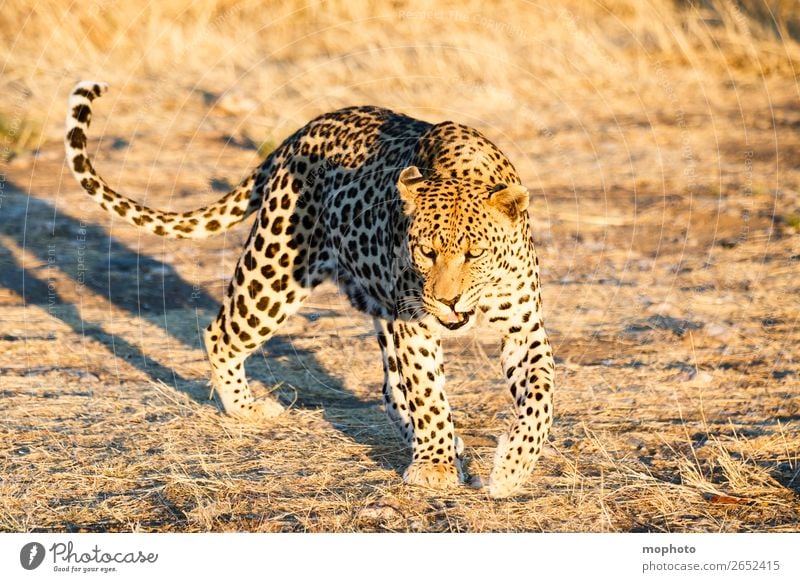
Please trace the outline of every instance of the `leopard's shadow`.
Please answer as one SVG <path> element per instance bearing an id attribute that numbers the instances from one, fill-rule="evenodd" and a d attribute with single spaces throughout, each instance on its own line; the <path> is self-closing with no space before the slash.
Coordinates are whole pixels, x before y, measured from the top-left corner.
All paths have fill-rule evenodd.
<path id="1" fill-rule="evenodd" d="M 0 213 L 0 234 L 12 242 L 16 249 L 4 249 L 0 257 L 0 284 L 24 299 L 25 304 L 42 307 L 77 334 L 92 339 L 105 347 L 111 357 L 121 357 L 155 381 L 161 381 L 186 394 L 201 405 L 218 405 L 208 400 L 208 382 L 186 378 L 177 371 L 146 356 L 131 338 L 109 333 L 101 324 L 84 319 L 79 308 L 62 297 L 50 283 L 49 269 L 59 269 L 59 276 L 65 276 L 135 317 L 145 318 L 188 347 L 203 351 L 201 331 L 219 309 L 219 302 L 205 290 L 187 282 L 169 264 L 135 250 L 112 238 L 100 226 L 82 222 L 62 213 L 46 200 L 25 193 L 8 181 Z M 248 377 L 269 386 L 281 384 L 301 366 L 310 380 L 308 386 L 293 384 L 275 391 L 279 399 L 295 408 L 321 409 L 326 420 L 355 441 L 366 446 L 372 459 L 386 469 L 401 471 L 405 456 L 389 425 L 378 399 L 362 400 L 344 387 L 340 380 L 328 373 L 311 350 L 299 348 L 289 336 L 277 334 L 248 360 Z M 173 310 L 186 310 L 186 317 L 197 318 L 199 325 L 171 325 L 165 314 Z M 24 266 L 19 257 L 20 252 L 30 253 L 47 265 L 46 269 L 32 269 Z M 140 283 L 149 272 L 159 276 L 147 278 L 146 293 Z M 79 254 L 76 243 L 79 239 L 86 246 Z M 181 240 L 168 242 L 180 246 Z M 380 356 L 375 342 L 376 360 Z"/>

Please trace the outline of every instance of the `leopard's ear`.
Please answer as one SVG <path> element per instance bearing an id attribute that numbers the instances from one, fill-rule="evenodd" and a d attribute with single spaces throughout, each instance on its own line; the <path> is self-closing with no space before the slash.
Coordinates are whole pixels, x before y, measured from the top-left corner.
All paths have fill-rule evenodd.
<path id="1" fill-rule="evenodd" d="M 405 214 L 410 216 L 414 213 L 416 206 L 416 194 L 414 186 L 424 179 L 419 169 L 415 166 L 409 166 L 402 170 L 398 178 L 397 187 L 402 201 L 403 201 Z"/>
<path id="2" fill-rule="evenodd" d="M 521 185 L 515 184 L 508 185 L 502 184 L 498 184 L 491 192 L 487 202 L 489 206 L 495 208 L 514 221 L 527 210 L 529 203 L 529 194 L 527 188 Z"/>

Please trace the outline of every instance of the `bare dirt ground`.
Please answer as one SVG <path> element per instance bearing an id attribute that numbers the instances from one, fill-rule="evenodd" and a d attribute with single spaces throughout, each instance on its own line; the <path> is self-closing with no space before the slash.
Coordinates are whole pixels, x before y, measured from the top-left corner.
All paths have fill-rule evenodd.
<path id="1" fill-rule="evenodd" d="M 557 418 L 549 447 L 526 493 L 510 501 L 496 502 L 471 489 L 442 496 L 403 486 L 399 477 L 407 460 L 384 417 L 378 396 L 382 373 L 370 323 L 326 285 L 250 365 L 250 374 L 291 406 L 289 414 L 263 426 L 245 426 L 223 416 L 208 398 L 207 369 L 198 334 L 211 318 L 247 229 L 199 244 L 143 237 L 125 224 L 113 224 L 70 182 L 57 143 L 36 158 L 13 163 L 3 208 L 1 363 L 4 407 L 2 472 L 2 528 L 14 530 L 412 530 L 435 531 L 530 530 L 786 531 L 797 530 L 800 438 L 798 326 L 800 239 L 780 214 L 798 208 L 796 194 L 783 200 L 770 191 L 744 187 L 745 173 L 729 177 L 724 196 L 700 188 L 691 196 L 665 194 L 660 187 L 550 188 L 535 194 L 532 212 L 543 268 L 547 321 L 558 360 Z M 474 472 L 487 474 L 496 436 L 507 422 L 511 402 L 500 379 L 495 338 L 480 336 L 447 343 L 447 369 L 457 425 L 465 439 Z M 250 152 L 232 150 L 208 175 L 203 159 L 216 159 L 224 137 L 209 135 L 207 143 L 193 145 L 190 164 L 197 172 L 196 184 L 184 184 L 173 200 L 163 195 L 183 155 L 180 138 L 160 152 L 157 171 L 149 180 L 147 204 L 189 208 L 214 195 L 197 195 L 190 189 L 225 174 L 234 180 L 257 158 Z M 755 185 L 774 132 L 780 130 L 782 153 L 797 151 L 797 112 L 778 107 L 774 127 L 751 133 L 746 155 Z M 97 163 L 111 174 L 124 163 L 120 183 L 138 185 L 150 161 L 131 162 L 110 133 L 99 146 Z M 531 154 L 541 175 L 560 161 L 540 140 Z M 576 176 L 593 172 L 572 161 Z"/>
<path id="2" fill-rule="evenodd" d="M 525 492 L 502 502 L 467 487 L 445 494 L 405 486 L 400 477 L 409 459 L 385 418 L 379 398 L 382 370 L 371 321 L 351 308 L 332 286 L 326 284 L 248 364 L 249 377 L 263 396 L 270 391 L 288 407 L 287 413 L 262 425 L 240 423 L 223 415 L 209 395 L 208 370 L 199 335 L 216 310 L 249 227 L 204 242 L 165 241 L 110 219 L 86 197 L 68 173 L 58 139 L 45 138 L 35 153 L 20 152 L 3 167 L 0 230 L 0 531 L 799 531 L 800 507 L 800 110 L 794 76 L 715 80 L 713 94 L 690 95 L 679 70 L 666 67 L 651 81 L 650 92 L 662 99 L 622 106 L 602 99 L 616 90 L 569 94 L 549 109 L 536 100 L 494 97 L 492 85 L 447 82 L 438 90 L 485 104 L 474 117 L 465 101 L 446 109 L 401 106 L 414 92 L 406 86 L 381 101 L 376 87 L 349 99 L 390 105 L 434 122 L 449 118 L 476 126 L 508 154 L 532 193 L 531 215 L 542 266 L 545 318 L 557 360 L 556 414 L 550 442 Z M 207 93 L 169 89 L 181 106 L 164 110 L 160 92 L 133 125 L 137 92 L 98 101 L 90 149 L 96 152 L 96 166 L 113 186 L 151 206 L 172 210 L 192 209 L 218 197 L 261 158 L 255 150 L 266 137 L 276 143 L 298 125 L 272 133 L 210 106 Z M 471 473 L 488 474 L 496 439 L 510 420 L 511 404 L 499 371 L 497 338 L 477 334 L 446 343 L 446 370 L 457 430 L 465 438 Z M 60 117 L 68 85 L 60 80 L 52 108 Z M 301 110 L 324 111 L 328 101 Z M 127 122 L 116 126 L 116 106 Z"/>

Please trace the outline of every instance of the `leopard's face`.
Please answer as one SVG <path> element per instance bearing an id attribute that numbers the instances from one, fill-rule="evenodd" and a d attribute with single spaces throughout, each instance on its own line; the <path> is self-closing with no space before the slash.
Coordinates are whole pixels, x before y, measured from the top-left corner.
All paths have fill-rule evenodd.
<path id="1" fill-rule="evenodd" d="M 419 302 L 420 310 L 445 328 L 451 330 L 466 328 L 472 324 L 479 301 L 487 289 L 498 283 L 509 269 L 512 250 L 509 243 L 511 233 L 517 227 L 527 205 L 527 191 L 522 186 L 501 184 L 493 186 L 480 182 L 449 179 L 439 180 L 424 180 L 420 175 L 410 179 L 406 169 L 398 185 L 410 222 L 408 236 L 408 254 L 411 265 L 419 274 L 422 280 Z"/>
<path id="2" fill-rule="evenodd" d="M 451 330 L 461 329 L 472 323 L 478 301 L 486 287 L 495 281 L 498 270 L 497 254 L 493 250 L 490 240 L 483 237 L 471 237 L 467 235 L 433 227 L 420 216 L 414 229 L 419 233 L 409 237 L 409 254 L 413 265 L 421 276 L 423 283 L 420 296 L 420 303 L 425 312 L 431 315 L 444 327 Z"/>

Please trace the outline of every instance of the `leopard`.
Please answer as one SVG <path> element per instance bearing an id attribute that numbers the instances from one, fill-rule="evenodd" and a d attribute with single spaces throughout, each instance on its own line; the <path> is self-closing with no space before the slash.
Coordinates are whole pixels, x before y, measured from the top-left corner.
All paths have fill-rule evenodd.
<path id="1" fill-rule="evenodd" d="M 112 189 L 94 168 L 86 148 L 94 101 L 109 89 L 105 83 L 82 80 L 69 94 L 65 139 L 66 161 L 83 190 L 111 215 L 153 235 L 181 239 L 200 239 L 225 232 L 254 214 L 254 220 L 217 315 L 204 331 L 205 350 L 211 367 L 211 384 L 226 414 L 259 422 L 285 409 L 273 397 L 255 399 L 245 375 L 244 360 L 275 334 L 323 281 L 333 281 L 356 309 L 372 318 L 383 365 L 382 404 L 411 458 L 402 475 L 405 484 L 443 491 L 469 484 L 488 491 L 490 498 L 505 498 L 519 493 L 527 483 L 547 441 L 553 419 L 554 357 L 543 321 L 539 261 L 534 245 L 529 192 L 509 159 L 477 129 L 454 122 L 429 123 L 377 106 L 353 106 L 322 114 L 296 131 L 266 156 L 261 164 L 219 200 L 198 209 L 181 213 L 150 208 Z M 500 338 L 499 365 L 514 406 L 506 431 L 499 435 L 488 479 L 465 473 L 464 441 L 457 435 L 445 387 L 442 340 L 474 328 L 491 330 Z"/>

